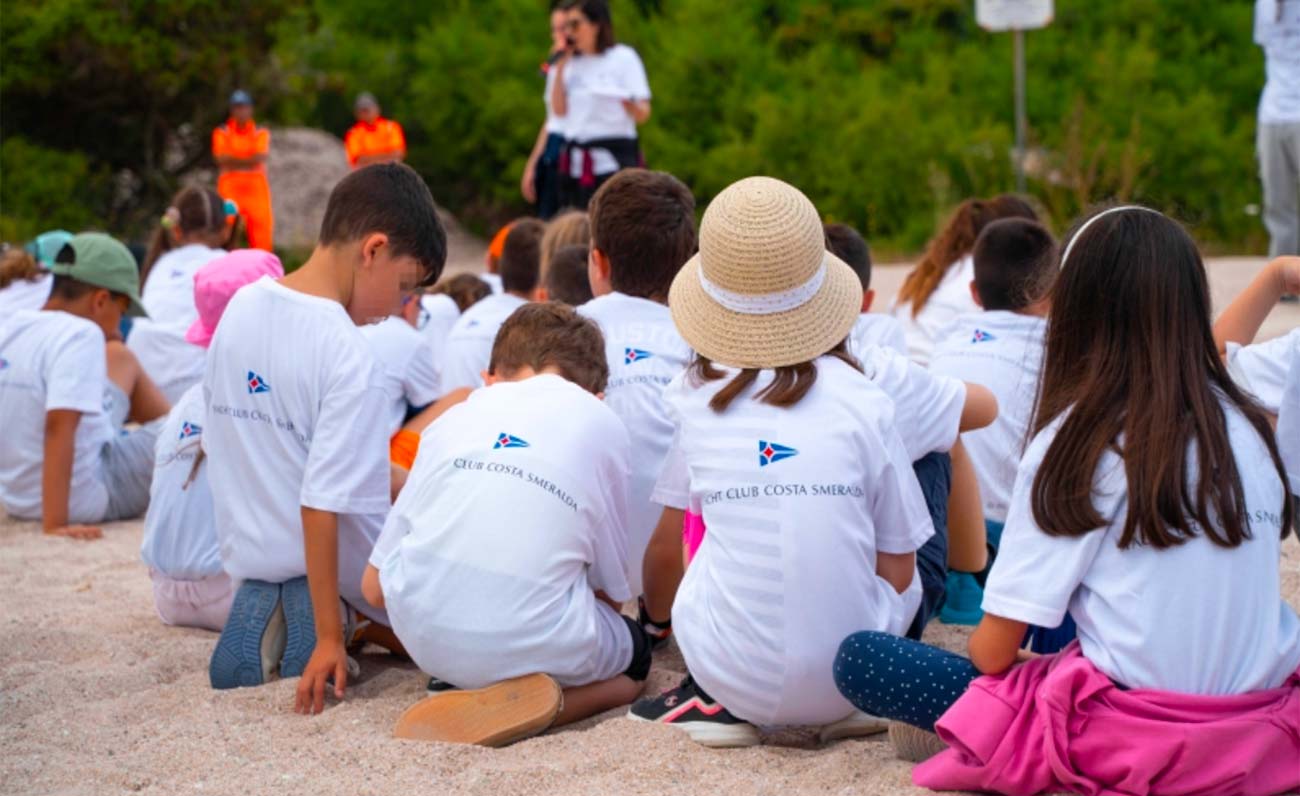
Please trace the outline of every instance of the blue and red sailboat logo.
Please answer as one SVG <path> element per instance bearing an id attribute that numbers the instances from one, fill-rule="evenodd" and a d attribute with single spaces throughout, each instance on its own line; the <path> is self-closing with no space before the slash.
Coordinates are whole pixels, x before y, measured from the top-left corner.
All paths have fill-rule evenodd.
<path id="1" fill-rule="evenodd" d="M 270 392 L 269 384 L 261 376 L 250 370 L 247 373 L 247 385 L 249 394 L 268 393 Z"/>
<path id="2" fill-rule="evenodd" d="M 798 455 L 798 451 L 794 448 L 767 441 L 761 440 L 758 442 L 759 450 L 759 462 L 761 468 L 769 465 Z"/>
<path id="3" fill-rule="evenodd" d="M 504 432 L 499 434 L 492 449 L 515 448 L 525 448 L 530 447 L 529 443 L 521 438 Z"/>
<path id="4" fill-rule="evenodd" d="M 625 364 L 630 364 L 653 357 L 653 353 L 645 350 L 630 347 L 625 349 Z"/>

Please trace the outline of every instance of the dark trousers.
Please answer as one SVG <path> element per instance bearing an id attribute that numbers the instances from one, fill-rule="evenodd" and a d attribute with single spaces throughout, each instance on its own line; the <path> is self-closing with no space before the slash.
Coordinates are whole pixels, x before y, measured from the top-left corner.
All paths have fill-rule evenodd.
<path id="1" fill-rule="evenodd" d="M 849 636 L 840 646 L 833 668 L 833 676 L 840 693 L 858 709 L 873 716 L 905 723 L 932 732 L 935 722 L 951 707 L 980 673 L 966 657 L 913 640 L 875 631 L 863 631 Z"/>
<path id="2" fill-rule="evenodd" d="M 917 566 L 923 589 L 921 605 L 906 635 L 910 638 L 919 640 L 928 621 L 939 612 L 946 592 L 948 537 L 947 508 L 952 476 L 951 459 L 947 453 L 930 453 L 914 463 L 914 472 L 919 483 L 936 533 L 917 551 Z"/>
<path id="3" fill-rule="evenodd" d="M 542 220 L 548 220 L 556 215 L 561 208 L 561 176 L 558 171 L 559 158 L 564 144 L 564 136 L 552 133 L 548 135 L 544 151 L 536 164 L 534 176 L 537 199 L 537 215 Z"/>

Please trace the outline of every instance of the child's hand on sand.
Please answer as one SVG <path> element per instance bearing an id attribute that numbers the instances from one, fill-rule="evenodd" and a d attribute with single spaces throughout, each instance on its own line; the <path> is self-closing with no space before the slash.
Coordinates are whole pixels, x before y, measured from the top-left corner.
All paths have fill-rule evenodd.
<path id="1" fill-rule="evenodd" d="M 45 534 L 65 537 L 84 541 L 100 539 L 103 535 L 101 528 L 96 526 L 80 525 L 69 525 L 45 530 Z"/>
<path id="2" fill-rule="evenodd" d="M 342 642 L 318 639 L 317 644 L 303 672 L 296 693 L 295 712 L 306 715 L 322 713 L 324 706 L 324 697 L 328 679 L 332 678 L 334 695 L 339 699 L 344 699 L 348 673 L 346 648 Z"/>

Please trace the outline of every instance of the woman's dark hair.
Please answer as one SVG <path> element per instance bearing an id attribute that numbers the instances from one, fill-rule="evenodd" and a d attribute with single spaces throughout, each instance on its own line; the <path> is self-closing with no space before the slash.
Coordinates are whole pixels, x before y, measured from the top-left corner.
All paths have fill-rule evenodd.
<path id="1" fill-rule="evenodd" d="M 236 229 L 228 229 L 225 202 L 217 192 L 207 187 L 191 186 L 183 189 L 174 196 L 153 236 L 141 270 L 141 285 L 145 281 L 155 262 L 174 247 L 173 229 L 184 235 L 207 233 L 224 236 L 223 248 L 235 239 Z"/>
<path id="2" fill-rule="evenodd" d="M 578 11 L 591 23 L 598 27 L 596 43 L 597 52 L 602 53 L 614 46 L 616 42 L 611 12 L 607 0 L 573 0 L 566 7 Z"/>
<path id="3" fill-rule="evenodd" d="M 817 379 L 817 366 L 814 360 L 790 366 L 774 368 L 775 375 L 771 383 L 758 392 L 754 397 L 757 401 L 781 408 L 789 408 L 800 402 L 813 387 Z M 737 373 L 710 401 L 709 406 L 716 413 L 724 413 L 739 395 L 754 384 L 762 370 L 757 368 L 746 368 Z M 706 357 L 697 354 L 688 368 L 689 377 L 697 385 L 724 378 L 727 374 Z M 845 339 L 824 355 L 835 357 L 861 372 L 861 364 L 848 352 L 848 343 Z"/>
<path id="4" fill-rule="evenodd" d="M 1262 439 L 1280 479 L 1286 481 L 1272 430 L 1263 411 L 1235 385 L 1219 355 L 1210 325 L 1210 296 L 1205 268 L 1193 240 L 1179 224 L 1156 212 L 1136 207 L 1096 219 L 1074 243 L 1053 288 L 1039 393 L 1031 429 L 1034 435 L 1063 418 L 1032 484 L 1031 502 L 1035 522 L 1050 536 L 1079 537 L 1107 524 L 1092 502 L 1097 465 L 1108 451 L 1116 451 L 1123 461 L 1127 485 L 1127 510 L 1119 548 L 1143 545 L 1165 550 L 1203 533 L 1214 545 L 1232 549 L 1251 537 L 1240 473 L 1228 436 L 1225 404 L 1242 414 Z M 1291 526 L 1291 505 L 1283 498 L 1281 535 L 1286 536 Z"/>
<path id="5" fill-rule="evenodd" d="M 898 302 L 910 301 L 914 318 L 923 309 L 950 266 L 971 252 L 979 235 L 985 226 L 993 221 L 1005 218 L 1023 218 L 1038 221 L 1037 213 L 1023 198 L 1005 193 L 989 200 L 969 199 L 959 205 L 936 237 L 931 240 L 922 259 L 907 276 L 898 294 Z"/>
<path id="6" fill-rule="evenodd" d="M 464 313 L 468 308 L 492 294 L 492 290 L 489 284 L 474 274 L 462 273 L 445 278 L 428 291 L 433 294 L 445 294 L 453 300 L 460 313 Z"/>

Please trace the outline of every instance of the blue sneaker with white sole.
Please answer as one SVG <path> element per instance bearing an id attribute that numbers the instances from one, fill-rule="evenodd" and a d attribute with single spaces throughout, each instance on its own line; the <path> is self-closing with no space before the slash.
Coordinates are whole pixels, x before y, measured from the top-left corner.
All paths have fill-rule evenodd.
<path id="1" fill-rule="evenodd" d="M 249 579 L 241 584 L 232 603 L 230 614 L 211 657 L 209 669 L 210 683 L 214 689 L 227 689 L 260 685 L 269 681 L 279 667 L 286 641 L 286 625 L 281 603 L 281 585 Z"/>
<path id="2" fill-rule="evenodd" d="M 316 636 L 312 603 L 307 578 L 303 576 L 288 581 L 282 585 L 281 594 L 286 630 L 286 641 L 280 666 L 281 677 L 300 677 L 315 648 Z"/>

